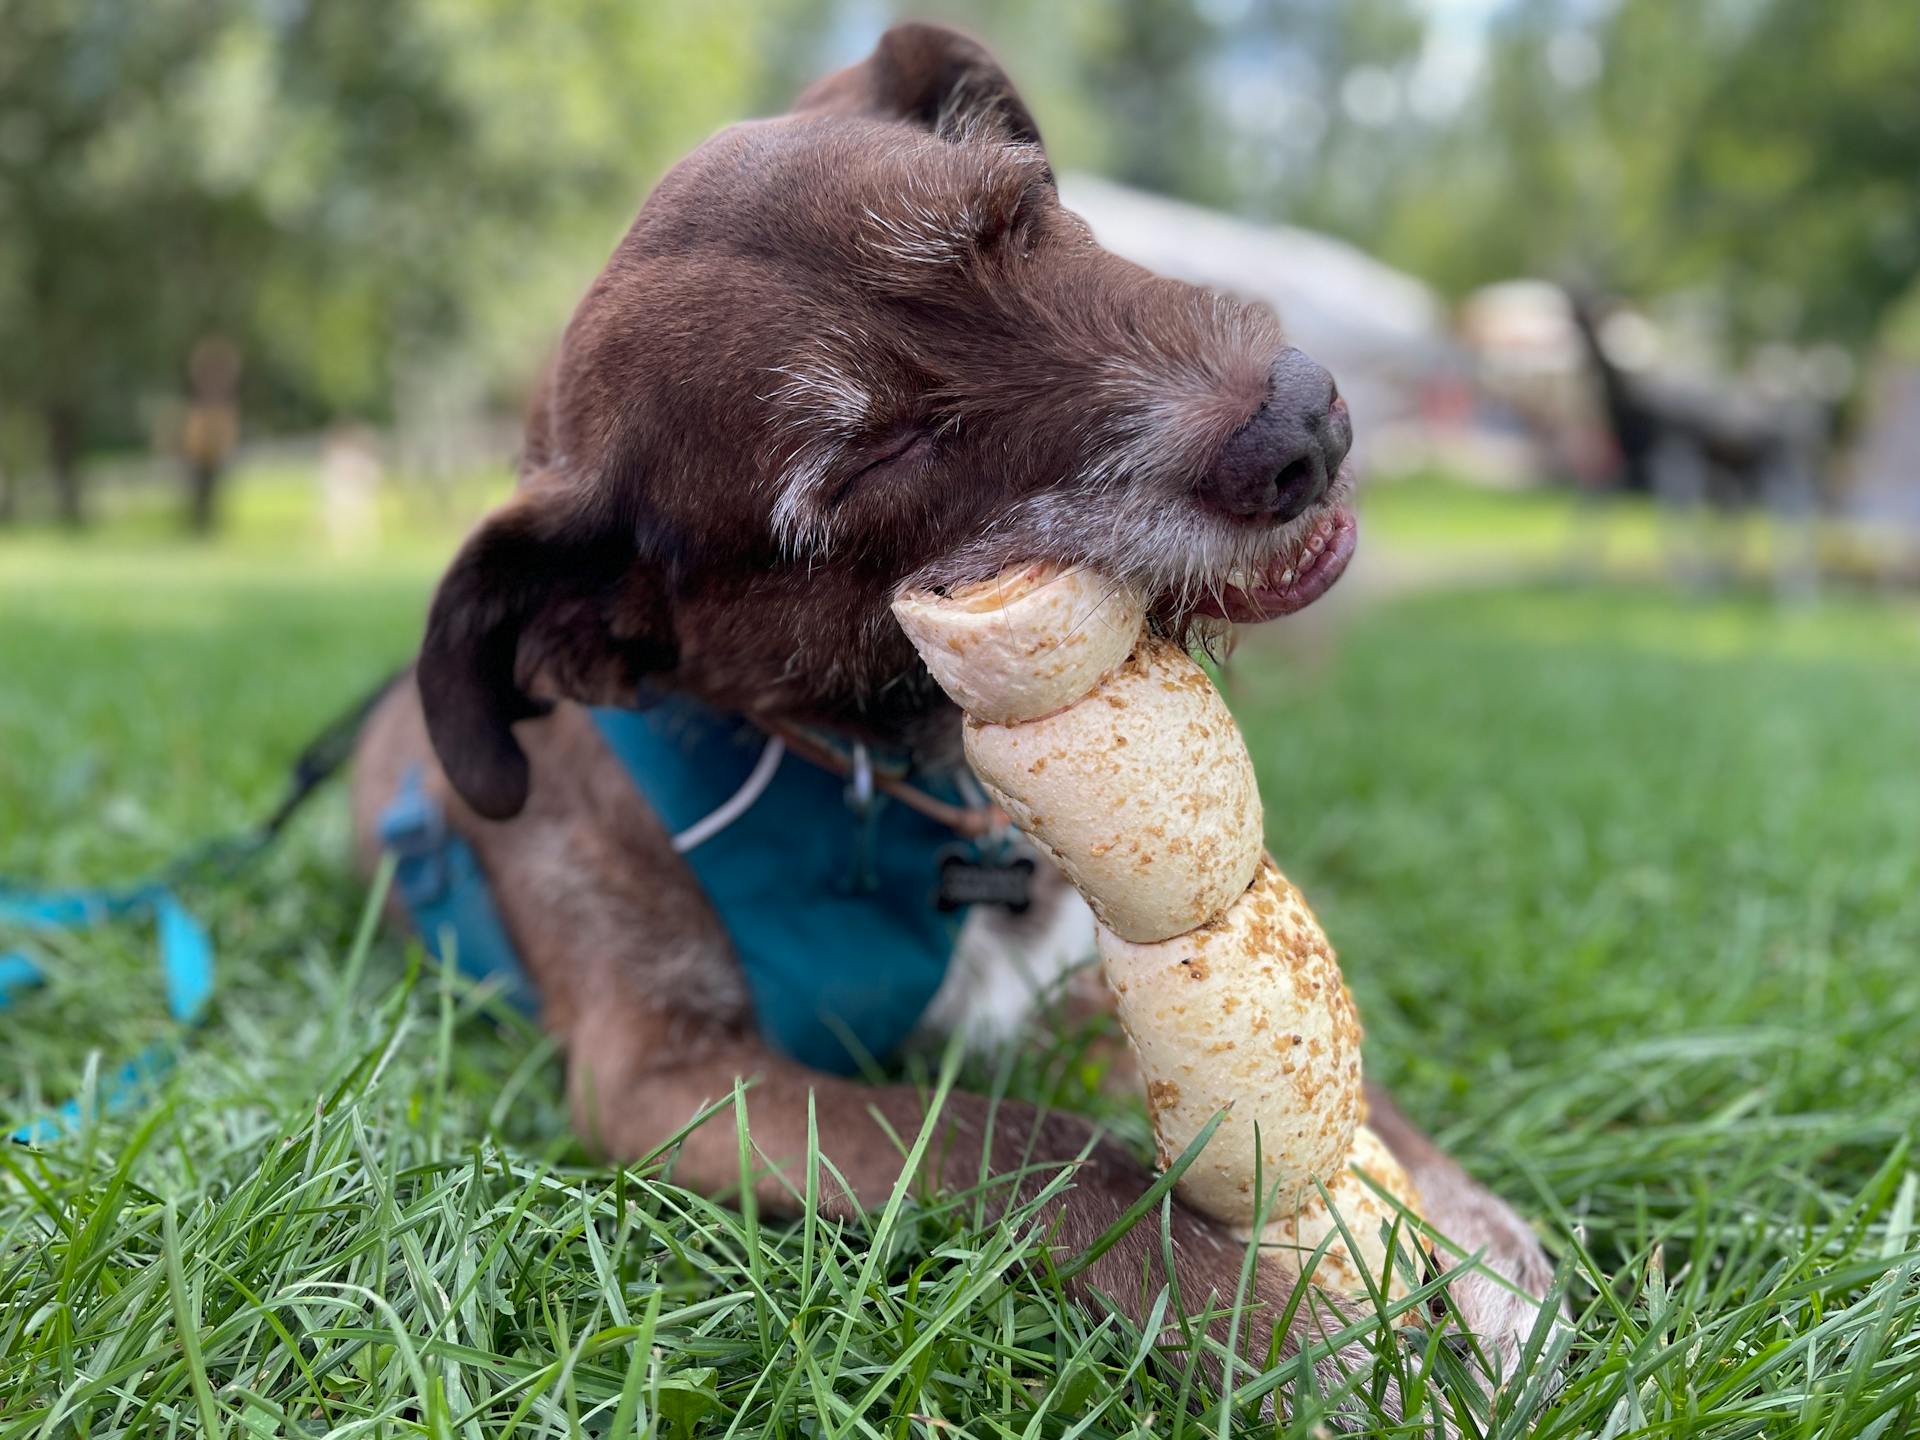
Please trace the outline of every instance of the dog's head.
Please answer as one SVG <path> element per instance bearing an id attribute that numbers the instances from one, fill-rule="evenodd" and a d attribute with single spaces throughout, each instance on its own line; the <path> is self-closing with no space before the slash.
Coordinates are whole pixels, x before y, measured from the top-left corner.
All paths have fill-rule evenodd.
<path id="1" fill-rule="evenodd" d="M 429 728 L 451 781 L 480 813 L 502 818 L 525 803 L 529 768 L 510 728 L 554 697 L 629 704 L 643 681 L 682 689 L 729 709 L 898 738 L 944 705 L 888 614 L 901 583 L 950 584 L 1031 559 L 1089 563 L 1156 596 L 1158 621 L 1177 628 L 1201 612 L 1255 620 L 1305 605 L 1335 579 L 1353 540 L 1341 466 L 1351 438 L 1345 407 L 1326 372 L 1286 344 L 1270 312 L 1149 273 L 1104 251 L 1059 200 L 1035 122 L 1005 74 L 979 45 L 945 30 L 913 24 L 888 31 L 871 57 L 814 85 L 787 115 L 724 130 L 663 179 L 575 314 L 529 426 L 523 486 L 465 544 L 435 598 L 418 671 Z"/>

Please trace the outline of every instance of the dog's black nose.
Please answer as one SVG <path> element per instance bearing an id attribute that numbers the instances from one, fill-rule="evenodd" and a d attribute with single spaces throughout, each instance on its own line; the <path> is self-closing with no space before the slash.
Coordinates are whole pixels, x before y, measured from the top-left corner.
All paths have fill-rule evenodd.
<path id="1" fill-rule="evenodd" d="M 1297 348 L 1289 348 L 1273 364 L 1267 398 L 1248 423 L 1230 438 L 1200 489 L 1203 496 L 1235 516 L 1278 524 L 1295 518 L 1324 495 L 1351 446 L 1351 421 L 1330 373 Z"/>

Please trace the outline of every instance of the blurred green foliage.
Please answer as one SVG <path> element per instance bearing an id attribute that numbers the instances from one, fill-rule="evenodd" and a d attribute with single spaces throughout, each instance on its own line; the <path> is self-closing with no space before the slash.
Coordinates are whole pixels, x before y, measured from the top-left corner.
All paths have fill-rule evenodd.
<path id="1" fill-rule="evenodd" d="M 1767 339 L 1866 345 L 1920 274 L 1920 22 L 1912 7 L 1878 0 L 1745 0 L 1717 4 L 1638 0 L 1598 7 L 1561 0 L 1522 0 L 1496 20 L 1484 86 L 1456 120 L 1394 149 L 1402 175 L 1377 183 L 1380 208 L 1358 227 L 1353 216 L 1329 217 L 1356 235 L 1369 223 L 1381 253 L 1454 289 L 1512 275 L 1541 272 L 1640 295 L 1692 289 L 1710 307 L 1735 346 Z M 1598 8 L 1598 18 L 1582 26 L 1571 17 Z"/>
<path id="2" fill-rule="evenodd" d="M 864 52 L 884 22 L 907 13 L 952 21 L 986 37 L 1030 95 L 1059 165 L 1338 233 L 1454 292 L 1521 273 L 1580 279 L 1638 295 L 1688 293 L 1735 350 L 1757 340 L 1834 341 L 1858 349 L 1914 328 L 1887 324 L 1920 273 L 1920 30 L 1910 6 L 1872 0 L 1093 0 L 1036 7 L 1013 0 L 715 0 L 698 6 L 586 0 L 143 0 L 0 0 L 0 472 L 74 472 L 84 451 L 150 443 L 163 432 L 195 342 L 221 334 L 243 348 L 248 433 L 300 430 L 342 418 L 379 422 L 450 397 L 464 414 L 514 410 L 571 306 L 650 184 L 673 159 L 724 122 L 779 108 L 808 78 Z"/>
<path id="3" fill-rule="evenodd" d="M 4 0 L 0 10 L 0 406 L 17 449 L 35 437 L 56 470 L 70 470 L 83 447 L 140 441 L 153 420 L 141 403 L 180 392 L 190 347 L 209 333 L 239 340 L 248 359 L 247 410 L 257 425 L 291 428 L 339 416 L 384 419 L 403 387 L 454 354 L 486 384 L 518 390 L 651 176 L 716 125 L 753 107 L 763 27 L 780 19 L 780 5 L 635 6 L 564 0 L 533 6 L 461 0 L 357 0 L 311 5 L 240 0 Z"/>

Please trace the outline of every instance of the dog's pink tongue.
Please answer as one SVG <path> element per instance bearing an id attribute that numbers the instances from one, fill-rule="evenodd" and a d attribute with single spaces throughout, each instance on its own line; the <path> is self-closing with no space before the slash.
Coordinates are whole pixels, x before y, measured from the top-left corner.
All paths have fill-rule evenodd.
<path id="1" fill-rule="evenodd" d="M 1269 571 L 1256 584 L 1228 589 L 1215 600 L 1202 602 L 1202 613 L 1221 616 L 1234 623 L 1257 623 L 1297 612 L 1325 594 L 1343 573 L 1355 549 L 1358 525 L 1352 511 L 1341 507 L 1316 529 L 1297 553 L 1275 561 Z"/>

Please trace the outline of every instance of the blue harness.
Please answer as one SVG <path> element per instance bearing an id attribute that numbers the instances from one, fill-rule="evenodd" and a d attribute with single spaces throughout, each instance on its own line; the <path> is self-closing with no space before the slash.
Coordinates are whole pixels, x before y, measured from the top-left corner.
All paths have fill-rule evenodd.
<path id="1" fill-rule="evenodd" d="M 847 1074 L 894 1053 L 908 1036 L 945 978 L 962 916 L 936 900 L 943 859 L 970 848 L 953 830 L 874 789 L 864 752 L 856 752 L 852 783 L 796 755 L 745 721 L 679 696 L 642 710 L 603 708 L 590 712 L 601 735 L 674 840 L 724 924 L 748 984 L 760 1030 L 777 1049 L 814 1068 Z M 471 850 L 450 828 L 414 773 L 383 815 L 381 837 L 397 858 L 396 885 L 426 946 L 474 979 L 497 982 L 512 1002 L 531 1011 L 536 999 Z M 967 804 L 965 772 L 912 773 L 914 788 L 949 804 Z"/>

